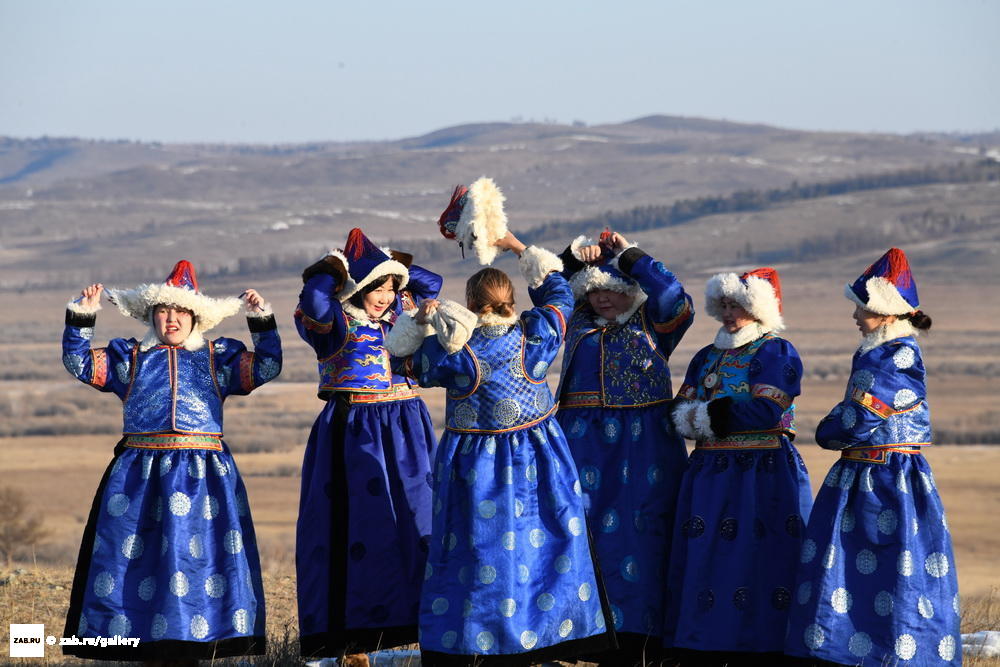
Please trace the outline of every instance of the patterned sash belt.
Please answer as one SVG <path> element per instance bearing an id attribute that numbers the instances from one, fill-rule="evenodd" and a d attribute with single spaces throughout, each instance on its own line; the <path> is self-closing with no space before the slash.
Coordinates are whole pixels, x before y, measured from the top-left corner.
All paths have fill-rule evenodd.
<path id="1" fill-rule="evenodd" d="M 780 448 L 781 444 L 780 435 L 771 433 L 753 433 L 749 434 L 733 434 L 724 438 L 696 442 L 696 449 L 715 450 L 741 450 L 774 449 Z"/>
<path id="2" fill-rule="evenodd" d="M 600 407 L 602 404 L 600 392 L 575 392 L 573 393 L 565 393 L 559 403 L 560 409 L 565 409 L 595 407 Z"/>
<path id="3" fill-rule="evenodd" d="M 888 452 L 895 452 L 905 454 L 915 454 L 920 453 L 921 447 L 929 445 L 931 443 L 910 443 L 906 444 L 892 444 L 880 446 L 875 446 L 841 449 L 841 459 L 871 463 L 884 464 L 888 461 Z"/>
<path id="4" fill-rule="evenodd" d="M 192 449 L 222 451 L 221 437 L 209 435 L 160 434 L 151 434 L 147 435 L 127 435 L 124 446 L 132 448 L 158 450 L 169 450 Z"/>
<path id="5" fill-rule="evenodd" d="M 411 399 L 419 396 L 418 389 L 404 385 L 394 385 L 391 391 L 385 392 L 350 392 L 348 395 L 350 404 L 360 404 L 398 401 Z"/>

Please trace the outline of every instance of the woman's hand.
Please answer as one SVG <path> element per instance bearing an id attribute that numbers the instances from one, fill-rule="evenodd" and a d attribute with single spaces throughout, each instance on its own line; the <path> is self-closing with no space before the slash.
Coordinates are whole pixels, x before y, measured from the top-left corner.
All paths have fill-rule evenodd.
<path id="1" fill-rule="evenodd" d="M 617 232 L 613 232 L 607 239 L 602 242 L 602 245 L 612 252 L 615 255 L 619 254 L 629 246 L 629 243 L 624 236 Z"/>
<path id="2" fill-rule="evenodd" d="M 417 323 L 421 325 L 427 325 L 429 319 L 437 310 L 439 303 L 437 299 L 427 299 L 422 302 L 414 318 Z"/>
<path id="3" fill-rule="evenodd" d="M 520 242 L 514 234 L 508 230 L 507 234 L 503 237 L 495 242 L 495 246 L 505 251 L 510 250 L 514 251 L 519 257 L 527 247 L 524 244 Z"/>
<path id="4" fill-rule="evenodd" d="M 87 309 L 96 309 L 100 304 L 100 297 L 104 289 L 103 284 L 98 283 L 90 285 L 82 290 L 80 304 Z"/>
<path id="5" fill-rule="evenodd" d="M 247 311 L 258 313 L 263 312 L 264 300 L 255 289 L 247 289 L 241 296 L 244 298 Z"/>
<path id="6" fill-rule="evenodd" d="M 585 263 L 592 263 L 601 259 L 603 251 L 602 247 L 597 244 L 578 247 L 576 251 L 579 260 Z"/>

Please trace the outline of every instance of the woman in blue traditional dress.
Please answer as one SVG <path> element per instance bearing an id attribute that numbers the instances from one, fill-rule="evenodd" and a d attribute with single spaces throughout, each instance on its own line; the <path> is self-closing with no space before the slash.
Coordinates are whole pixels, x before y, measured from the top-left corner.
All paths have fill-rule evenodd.
<path id="1" fill-rule="evenodd" d="M 690 364 L 672 416 L 679 433 L 697 442 L 681 485 L 669 565 L 666 640 L 683 659 L 682 664 L 731 665 L 777 663 L 782 652 L 796 565 L 812 500 L 806 468 L 794 446 L 793 401 L 800 392 L 802 364 L 793 344 L 774 334 L 784 329 L 779 278 L 775 269 L 765 268 L 743 274 L 725 273 L 711 277 L 706 288 L 706 312 L 723 322 L 712 344 L 697 352 Z"/>
<path id="2" fill-rule="evenodd" d="M 854 317 L 863 339 L 852 360 L 852 371 L 843 400 L 819 424 L 815 438 L 821 447 L 841 451 L 841 458 L 830 471 L 818 495 L 806 533 L 786 648 L 787 654 L 847 665 L 879 666 L 890 664 L 925 666 L 961 665 L 959 598 L 955 565 L 944 510 L 929 466 L 921 452 L 932 440 L 924 367 L 915 336 L 930 327 L 930 319 L 920 311 L 917 290 L 904 252 L 893 247 L 844 290 L 855 306 Z"/>
<path id="3" fill-rule="evenodd" d="M 304 456 L 296 547 L 297 586 L 301 653 L 306 656 L 339 656 L 416 642 L 419 598 L 431 525 L 431 462 L 435 439 L 431 419 L 413 381 L 400 373 L 406 370 L 384 348 L 384 339 L 401 308 L 414 306 L 413 300 L 437 296 L 442 281 L 438 275 L 409 264 L 409 255 L 379 249 L 358 229 L 352 229 L 343 252 L 335 250 L 303 272 L 304 285 L 294 319 L 301 337 L 315 349 L 319 368 L 319 397 L 327 402 L 313 426 Z"/>
<path id="4" fill-rule="evenodd" d="M 555 404 L 544 376 L 560 348 L 574 301 L 557 256 L 545 250 L 525 247 L 509 233 L 495 245 L 517 252 L 535 308 L 515 314 L 513 285 L 503 272 L 487 267 L 470 278 L 466 287 L 467 309 L 453 302 L 425 304 L 415 319 L 403 318 L 390 335 L 389 346 L 397 354 L 411 353 L 422 385 L 447 388 L 446 428 L 436 458 L 432 539 L 423 588 L 420 618 L 422 665 L 513 665 L 568 658 L 609 648 L 613 639 L 595 573 L 585 519 L 580 482 L 562 430 L 554 418 Z"/>
<path id="5" fill-rule="evenodd" d="M 578 237 L 561 257 L 577 304 L 569 323 L 560 389 L 558 419 L 563 428 L 581 478 L 592 536 L 609 599 L 619 650 L 588 658 L 614 665 L 658 663 L 663 641 L 665 577 L 677 494 L 687 460 L 686 446 L 669 421 L 668 407 L 673 395 L 667 360 L 693 321 L 692 301 L 677 278 L 665 267 L 617 233 L 606 232 L 599 246 Z"/>
<path id="6" fill-rule="evenodd" d="M 258 551 L 245 488 L 223 438 L 223 402 L 229 395 L 245 395 L 278 375 L 281 367 L 281 348 L 273 314 L 253 289 L 245 292 L 253 352 L 233 338 L 204 339 L 203 333 L 240 309 L 239 298 L 213 299 L 200 294 L 193 266 L 182 260 L 163 284 L 145 284 L 131 290 L 108 290 L 109 299 L 124 313 L 150 325 L 143 340 L 117 338 L 100 348 L 90 347 L 103 285 L 91 285 L 68 307 L 63 342 L 63 363 L 73 376 L 99 390 L 116 394 L 123 402 L 123 434 L 98 489 L 83 536 L 64 634 L 82 639 L 120 635 L 140 639 L 137 647 L 88 645 L 63 646 L 64 654 L 105 660 L 204 659 L 265 652 L 265 612 Z"/>

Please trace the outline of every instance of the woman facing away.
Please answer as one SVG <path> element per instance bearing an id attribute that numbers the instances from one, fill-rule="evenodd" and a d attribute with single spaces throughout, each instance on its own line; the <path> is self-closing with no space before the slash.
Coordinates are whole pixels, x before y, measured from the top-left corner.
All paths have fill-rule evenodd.
<path id="1" fill-rule="evenodd" d="M 432 538 L 423 586 L 420 617 L 422 665 L 514 665 L 570 658 L 612 647 L 614 641 L 595 574 L 578 475 L 563 432 L 554 417 L 555 405 L 544 376 L 562 344 L 573 300 L 556 255 L 535 247 L 527 248 L 508 232 L 495 246 L 517 252 L 535 308 L 515 314 L 513 286 L 505 273 L 489 267 L 471 276 L 466 287 L 467 309 L 451 302 L 426 302 L 414 319 L 402 317 L 387 343 L 396 355 L 411 354 L 422 385 L 447 388 L 446 426 L 436 456 Z"/>
<path id="2" fill-rule="evenodd" d="M 245 395 L 280 374 L 281 348 L 273 315 L 254 289 L 244 293 L 254 351 L 248 351 L 242 342 L 227 338 L 205 339 L 204 333 L 241 308 L 239 298 L 213 299 L 200 293 L 193 265 L 181 260 L 164 284 L 146 284 L 130 290 L 107 290 L 120 312 L 145 322 L 149 328 L 142 340 L 114 338 L 103 348 L 90 347 L 103 285 L 90 285 L 68 306 L 63 342 L 63 364 L 73 376 L 99 390 L 116 394 L 123 402 L 123 436 L 100 483 L 86 525 L 74 579 L 64 635 L 83 638 L 115 635 L 140 638 L 138 646 L 63 646 L 64 652 L 78 657 L 119 660 L 192 660 L 265 653 L 265 613 L 259 559 L 246 491 L 223 437 L 223 403 L 229 395 Z"/>
<path id="3" fill-rule="evenodd" d="M 674 430 L 668 412 L 673 395 L 667 360 L 693 321 L 692 301 L 677 278 L 665 267 L 617 233 L 606 232 L 599 246 L 579 238 L 561 256 L 577 303 L 569 322 L 560 389 L 558 420 L 563 428 L 580 475 L 596 552 L 610 601 L 619 650 L 589 659 L 612 665 L 657 663 L 660 657 L 664 622 L 665 575 L 677 493 L 688 458 L 683 439 Z"/>
<path id="4" fill-rule="evenodd" d="M 343 251 L 336 250 L 306 269 L 295 321 L 301 337 L 315 349 L 319 370 L 319 397 L 327 402 L 312 427 L 304 457 L 296 547 L 296 559 L 301 653 L 306 656 L 339 656 L 416 642 L 419 599 L 431 526 L 431 462 L 435 441 L 431 419 L 413 381 L 403 375 L 402 363 L 387 352 L 383 342 L 401 307 L 412 299 L 436 297 L 441 284 L 440 276 L 409 264 L 409 256 L 379 249 L 358 229 L 351 230 Z"/>
<path id="5" fill-rule="evenodd" d="M 799 393 L 803 366 L 793 345 L 775 334 L 784 329 L 779 278 L 775 269 L 763 268 L 739 275 L 732 273 L 717 274 L 706 285 L 706 311 L 722 323 L 713 343 L 695 354 L 678 394 L 679 402 L 672 414 L 678 432 L 696 443 L 681 484 L 669 566 L 666 641 L 683 658 L 683 665 L 739 665 L 778 664 L 782 651 L 796 567 L 812 496 L 805 467 L 791 440 L 794 436 L 794 399 Z"/>
<path id="6" fill-rule="evenodd" d="M 929 466 L 921 452 L 932 440 L 923 361 L 915 335 L 930 328 L 931 319 L 920 311 L 917 289 L 904 252 L 893 247 L 844 290 L 847 297 L 855 306 L 854 319 L 862 335 L 843 400 L 817 425 L 816 440 L 821 447 L 842 452 L 821 486 L 806 532 L 786 649 L 787 654 L 810 659 L 802 661 L 873 667 L 891 664 L 928 666 L 961 665 L 959 598 L 955 565 L 944 510 Z"/>

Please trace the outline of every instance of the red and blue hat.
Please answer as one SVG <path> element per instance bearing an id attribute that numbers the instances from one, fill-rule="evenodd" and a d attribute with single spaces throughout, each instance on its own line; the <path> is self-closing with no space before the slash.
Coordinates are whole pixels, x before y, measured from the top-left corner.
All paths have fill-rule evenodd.
<path id="1" fill-rule="evenodd" d="M 916 284 L 912 275 L 906 255 L 902 250 L 892 247 L 875 262 L 869 266 L 861 276 L 851 284 L 845 285 L 845 297 L 868 311 L 882 315 L 901 315 L 913 313 L 919 308 L 919 299 Z"/>
<path id="2" fill-rule="evenodd" d="M 337 295 L 340 301 L 345 301 L 376 280 L 392 275 L 401 276 L 400 289 L 407 284 L 409 276 L 407 266 L 393 258 L 392 252 L 378 247 L 357 227 L 350 231 L 342 253 L 333 253 L 345 263 L 349 279 Z"/>
<path id="3" fill-rule="evenodd" d="M 721 273 L 710 278 L 706 285 L 706 312 L 717 319 L 722 321 L 721 298 L 727 297 L 737 302 L 758 322 L 765 331 L 779 332 L 784 329 L 782 298 L 780 279 L 776 269 L 769 267 L 761 267 L 739 275 L 735 273 Z"/>
<path id="4" fill-rule="evenodd" d="M 107 290 L 109 298 L 123 314 L 148 323 L 150 310 L 157 305 L 171 305 L 191 311 L 195 317 L 194 330 L 200 332 L 209 331 L 226 318 L 237 313 L 243 302 L 237 297 L 212 298 L 200 293 L 194 266 L 188 260 L 179 260 L 163 283 L 142 284 L 132 289 L 123 289 L 111 288 Z"/>

